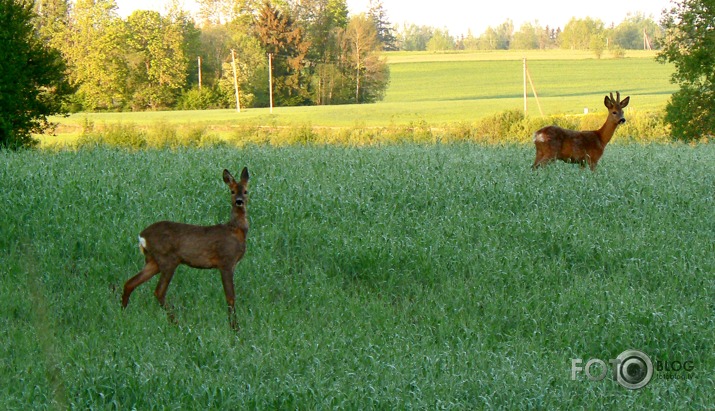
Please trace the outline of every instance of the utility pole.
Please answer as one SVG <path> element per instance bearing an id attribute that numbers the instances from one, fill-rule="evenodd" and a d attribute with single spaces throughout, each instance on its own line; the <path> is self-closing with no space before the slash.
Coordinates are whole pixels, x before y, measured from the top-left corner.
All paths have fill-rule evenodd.
<path id="1" fill-rule="evenodd" d="M 200 91 L 202 87 L 202 70 L 201 63 L 202 61 L 201 56 L 198 56 L 198 87 Z"/>
<path id="2" fill-rule="evenodd" d="M 539 101 L 538 95 L 531 77 L 527 67 L 526 73 L 528 80 L 535 98 L 541 117 L 545 117 Z"/>
<path id="3" fill-rule="evenodd" d="M 525 117 L 527 114 L 527 72 L 526 57 L 524 57 L 523 60 L 523 92 L 524 112 Z"/>
<path id="4" fill-rule="evenodd" d="M 526 57 L 523 60 L 523 78 L 524 100 L 524 115 L 527 116 L 527 99 L 528 95 L 527 88 L 527 78 L 530 85 L 536 101 L 540 113 L 543 118 L 544 114 L 539 101 L 537 92 L 534 85 L 527 67 Z"/>
<path id="5" fill-rule="evenodd" d="M 237 112 L 241 112 L 240 108 L 239 89 L 237 76 L 237 72 L 235 56 L 235 50 L 233 49 L 231 50 L 232 60 L 232 65 L 234 81 L 235 94 L 236 102 L 236 106 Z"/>
<path id="6" fill-rule="evenodd" d="M 268 55 L 269 78 L 269 92 L 270 110 L 271 115 L 273 112 L 273 93 L 272 72 L 272 55 L 270 52 Z"/>

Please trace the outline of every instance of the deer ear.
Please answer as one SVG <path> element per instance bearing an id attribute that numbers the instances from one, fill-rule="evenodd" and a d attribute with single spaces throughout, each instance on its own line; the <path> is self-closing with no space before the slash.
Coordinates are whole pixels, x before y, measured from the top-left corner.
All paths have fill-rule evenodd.
<path id="1" fill-rule="evenodd" d="M 611 109 L 613 105 L 612 101 L 607 94 L 604 99 L 604 105 L 609 109 Z"/>
<path id="2" fill-rule="evenodd" d="M 223 179 L 226 184 L 228 184 L 235 183 L 235 179 L 227 169 L 224 169 L 223 174 Z"/>
<path id="3" fill-rule="evenodd" d="M 629 101 L 630 97 L 628 96 L 620 102 L 620 107 L 622 108 L 626 107 L 629 103 Z"/>
<path id="4" fill-rule="evenodd" d="M 247 167 L 244 167 L 241 173 L 241 179 L 243 182 L 247 182 L 249 179 L 249 173 Z"/>

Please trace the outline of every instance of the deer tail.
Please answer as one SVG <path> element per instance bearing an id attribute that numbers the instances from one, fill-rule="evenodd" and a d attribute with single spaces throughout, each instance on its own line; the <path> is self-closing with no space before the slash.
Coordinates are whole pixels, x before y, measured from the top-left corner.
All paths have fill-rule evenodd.
<path id="1" fill-rule="evenodd" d="M 146 253 L 146 249 L 147 245 L 146 239 L 140 236 L 139 237 L 138 236 L 140 252 L 141 250 L 142 254 L 144 254 Z"/>

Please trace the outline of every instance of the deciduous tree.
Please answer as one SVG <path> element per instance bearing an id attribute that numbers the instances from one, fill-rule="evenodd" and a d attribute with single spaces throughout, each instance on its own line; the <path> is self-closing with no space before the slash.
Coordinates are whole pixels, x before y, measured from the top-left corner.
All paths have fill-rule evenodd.
<path id="1" fill-rule="evenodd" d="M 48 47 L 38 35 L 33 25 L 36 18 L 31 1 L 17 0 L 0 0 L 0 147 L 15 149 L 32 146 L 36 143 L 31 133 L 40 133 L 50 127 L 48 116 L 63 113 L 63 103 L 70 92 L 70 88 L 65 76 L 66 67 L 59 51 Z"/>
<path id="2" fill-rule="evenodd" d="M 59 49 L 63 41 L 64 35 L 66 31 L 69 17 L 69 7 L 68 0 L 35 0 L 34 5 L 36 31 L 46 44 L 53 48 Z"/>
<path id="3" fill-rule="evenodd" d="M 224 57 L 223 76 L 219 83 L 220 90 L 228 106 L 235 107 L 235 92 L 233 72 L 231 50 L 235 51 L 236 59 L 237 75 L 240 91 L 241 107 L 250 107 L 257 104 L 256 94 L 267 96 L 268 75 L 266 55 L 258 39 L 253 33 L 255 16 L 262 4 L 255 0 L 239 0 L 234 19 L 226 25 L 228 32 L 227 46 L 228 50 Z M 267 98 L 260 103 L 266 102 Z"/>
<path id="4" fill-rule="evenodd" d="M 234 16 L 233 15 L 235 8 L 235 0 L 197 0 L 199 7 L 199 19 L 203 24 L 222 25 L 232 20 Z"/>
<path id="5" fill-rule="evenodd" d="M 344 84 L 341 78 L 340 63 L 340 52 L 338 34 L 346 28 L 348 19 L 348 8 L 345 0 L 303 0 L 296 2 L 293 9 L 297 17 L 297 22 L 304 27 L 307 40 L 311 45 L 306 58 L 312 62 L 309 68 L 311 78 L 311 99 L 316 105 L 333 104 L 342 101 L 338 96 L 342 94 L 338 88 Z"/>
<path id="6" fill-rule="evenodd" d="M 375 27 L 371 19 L 364 14 L 360 14 L 351 18 L 343 36 L 344 49 L 347 53 L 347 60 L 349 64 L 349 69 L 353 74 L 352 78 L 355 92 L 355 103 L 373 102 L 382 98 L 389 81 L 389 70 L 385 61 L 376 54 L 381 48 L 377 35 Z"/>
<path id="7" fill-rule="evenodd" d="M 71 84 L 78 88 L 74 100 L 86 110 L 111 109 L 121 107 L 127 99 L 126 81 L 128 71 L 126 59 L 124 22 L 116 14 L 116 0 L 77 0 L 71 13 L 66 39 L 61 50 L 68 62 Z"/>
<path id="8" fill-rule="evenodd" d="M 454 50 L 455 48 L 455 39 L 449 33 L 447 29 L 436 29 L 432 37 L 427 44 L 427 50 L 432 52 Z"/>
<path id="9" fill-rule="evenodd" d="M 644 34 L 648 36 L 651 47 L 655 47 L 652 41 L 662 36 L 662 29 L 653 19 L 645 17 L 642 13 L 637 13 L 632 15 L 630 14 L 620 24 L 609 31 L 609 36 L 612 40 L 612 44 L 619 46 L 624 49 L 644 49 Z"/>
<path id="10" fill-rule="evenodd" d="M 292 106 L 306 104 L 309 100 L 310 93 L 308 77 L 304 71 L 309 44 L 304 38 L 304 30 L 298 26 L 288 13 L 277 8 L 267 0 L 261 8 L 255 26 L 255 34 L 265 50 L 273 58 L 273 83 L 274 101 L 279 105 Z"/>
<path id="11" fill-rule="evenodd" d="M 427 26 L 418 26 L 414 24 L 404 24 L 402 29 L 398 34 L 399 49 L 407 51 L 425 51 L 428 43 L 434 33 L 434 28 Z"/>
<path id="12" fill-rule="evenodd" d="M 484 50 L 504 50 L 509 49 L 513 38 L 514 29 L 512 20 L 507 19 L 505 22 L 495 28 L 489 27 L 484 32 L 477 41 L 477 48 Z"/>
<path id="13" fill-rule="evenodd" d="M 126 38 L 129 53 L 130 75 L 129 80 L 132 106 L 137 109 L 149 108 L 154 109 L 168 107 L 174 102 L 180 90 L 185 86 L 186 82 L 188 60 L 184 53 L 184 38 L 181 26 L 168 18 L 161 16 L 158 12 L 138 10 L 133 13 L 127 18 L 126 27 L 127 31 Z"/>
<path id="14" fill-rule="evenodd" d="M 711 138 L 715 135 L 715 75 L 715 13 L 715 6 L 712 0 L 680 0 L 664 14 L 661 23 L 665 29 L 665 36 L 662 50 L 657 57 L 659 61 L 672 63 L 676 66 L 671 81 L 679 86 L 680 90 L 673 94 L 666 107 L 665 121 L 671 125 L 672 135 L 675 139 L 688 140 L 697 140 L 704 137 Z"/>
<path id="15" fill-rule="evenodd" d="M 604 30 L 604 25 L 602 21 L 598 19 L 587 18 L 583 19 L 572 18 L 566 25 L 560 35 L 560 44 L 562 49 L 581 50 L 588 50 L 592 44 L 594 36 L 601 36 Z"/>
<path id="16" fill-rule="evenodd" d="M 524 23 L 516 33 L 514 33 L 513 40 L 510 46 L 511 49 L 517 49 L 521 50 L 532 49 L 536 49 L 540 47 L 539 41 L 540 39 L 540 35 L 544 31 L 536 24 L 528 23 Z"/>

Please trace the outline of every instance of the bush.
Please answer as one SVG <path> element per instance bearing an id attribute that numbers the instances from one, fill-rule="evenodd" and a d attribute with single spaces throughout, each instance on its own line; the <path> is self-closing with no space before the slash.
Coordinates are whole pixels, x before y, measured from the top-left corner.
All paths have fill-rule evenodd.
<path id="1" fill-rule="evenodd" d="M 615 45 L 614 44 L 609 50 L 612 57 L 617 59 L 624 58 L 625 56 L 625 50 L 619 46 Z"/>
<path id="2" fill-rule="evenodd" d="M 666 113 L 664 119 L 671 127 L 673 138 L 682 141 L 696 141 L 702 138 L 708 139 L 712 138 L 715 133 L 715 110 L 712 108 L 715 97 L 715 90 L 708 90 L 704 87 L 700 88 L 694 88 L 684 85 L 679 91 L 673 94 L 666 107 Z"/>
<path id="3" fill-rule="evenodd" d="M 619 128 L 618 134 L 622 135 L 622 138 L 637 142 L 665 142 L 671 140 L 671 133 L 670 126 L 664 120 L 664 112 L 630 112 L 627 117 L 627 122 Z"/>
<path id="4" fill-rule="evenodd" d="M 182 110 L 202 110 L 220 108 L 222 107 L 220 93 L 209 87 L 204 87 L 201 89 L 193 88 L 184 92 L 179 98 L 177 102 L 177 109 Z"/>
<path id="5" fill-rule="evenodd" d="M 151 127 L 147 139 L 148 146 L 152 148 L 177 148 L 180 144 L 181 146 L 176 127 L 164 122 L 158 122 Z"/>
<path id="6" fill-rule="evenodd" d="M 77 146 L 81 148 L 88 147 L 108 146 L 132 149 L 141 149 L 147 147 L 147 137 L 146 132 L 131 124 L 111 124 L 106 126 L 101 131 L 97 131 L 92 123 L 86 123 L 86 127 L 77 142 Z"/>
<path id="7" fill-rule="evenodd" d="M 525 117 L 523 112 L 515 109 L 501 112 L 483 119 L 477 123 L 475 138 L 488 142 L 497 142 L 506 139 L 513 135 L 511 131 L 518 124 L 524 121 Z"/>

